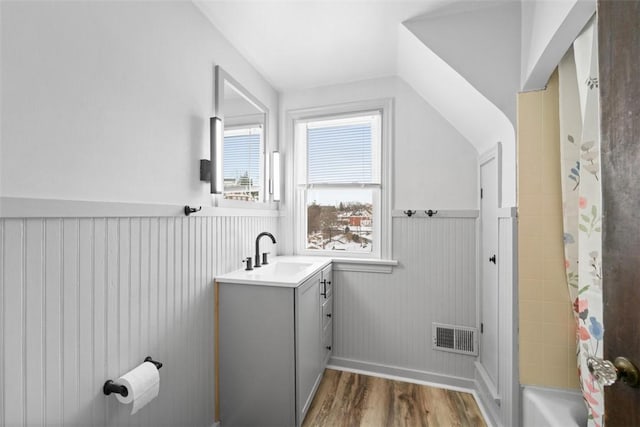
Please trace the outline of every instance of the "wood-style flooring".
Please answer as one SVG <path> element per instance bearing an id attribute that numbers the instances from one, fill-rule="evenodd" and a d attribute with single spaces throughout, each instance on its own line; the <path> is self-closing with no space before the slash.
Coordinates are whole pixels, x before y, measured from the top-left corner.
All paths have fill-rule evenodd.
<path id="1" fill-rule="evenodd" d="M 303 427 L 315 427 L 319 426 L 334 427 L 342 426 L 346 427 L 363 426 L 371 427 L 406 426 L 487 426 L 472 394 L 448 390 L 336 370 L 327 369 L 304 421 Z"/>

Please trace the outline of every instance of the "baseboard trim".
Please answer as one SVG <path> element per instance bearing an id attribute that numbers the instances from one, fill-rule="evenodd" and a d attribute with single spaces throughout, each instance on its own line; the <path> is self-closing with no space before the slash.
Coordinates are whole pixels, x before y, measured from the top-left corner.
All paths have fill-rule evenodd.
<path id="1" fill-rule="evenodd" d="M 475 387 L 474 395 L 484 417 L 488 425 L 492 425 L 501 427 L 504 425 L 499 422 L 500 418 L 499 409 L 497 406 L 495 401 L 489 396 L 487 391 L 481 381 L 475 380 Z"/>
<path id="2" fill-rule="evenodd" d="M 332 357 L 329 361 L 328 368 L 358 373 L 425 385 L 456 391 L 471 392 L 475 391 L 475 383 L 473 379 L 439 374 L 431 372 L 411 369 L 388 365 L 379 364 L 338 357 Z"/>
<path id="3" fill-rule="evenodd" d="M 500 419 L 498 415 L 495 411 L 495 407 L 488 405 L 492 402 L 488 402 L 480 389 L 480 384 L 475 380 L 475 389 L 473 392 L 473 397 L 475 397 L 476 401 L 484 419 L 488 426 L 495 427 L 503 427 L 499 420 Z"/>
<path id="4" fill-rule="evenodd" d="M 495 386 L 492 382 L 486 370 L 482 364 L 478 361 L 475 362 L 476 376 L 476 382 L 480 381 L 480 387 L 479 391 L 487 390 L 485 391 L 493 400 L 495 405 L 500 406 L 501 404 L 501 399 L 499 394 Z"/>

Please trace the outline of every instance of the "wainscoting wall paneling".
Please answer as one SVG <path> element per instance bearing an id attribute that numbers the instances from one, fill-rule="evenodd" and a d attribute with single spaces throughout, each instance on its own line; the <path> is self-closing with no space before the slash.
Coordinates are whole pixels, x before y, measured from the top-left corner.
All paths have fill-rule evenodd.
<path id="1" fill-rule="evenodd" d="M 242 267 L 242 258 L 252 255 L 254 238 L 261 231 L 271 231 L 278 237 L 277 217 L 194 217 L 51 218 L 0 219 L 0 425 L 173 425 L 212 425 L 214 420 L 213 276 Z M 130 407 L 118 403 L 115 397 L 102 395 L 102 385 L 108 379 L 114 379 L 141 363 L 148 354 L 165 364 L 160 373 L 160 392 L 158 397 L 135 415 L 129 415 Z M 271 250 L 270 243 L 264 242 L 265 250 Z"/>
<path id="2" fill-rule="evenodd" d="M 432 322 L 476 327 L 476 218 L 470 217 L 459 218 L 393 217 L 393 256 L 400 264 L 390 274 L 350 271 L 335 271 L 334 326 L 334 356 L 331 362 L 337 366 L 367 369 L 384 373 L 411 376 L 417 379 L 442 382 L 447 384 L 472 387 L 475 357 L 432 350 Z"/>

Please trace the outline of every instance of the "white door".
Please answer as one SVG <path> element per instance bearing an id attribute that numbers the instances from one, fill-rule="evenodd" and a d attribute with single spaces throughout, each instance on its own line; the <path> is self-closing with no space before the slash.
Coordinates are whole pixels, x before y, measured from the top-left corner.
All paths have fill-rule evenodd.
<path id="1" fill-rule="evenodd" d="M 497 264 L 501 260 L 497 259 L 498 247 L 498 205 L 499 201 L 498 192 L 499 179 L 498 172 L 498 157 L 494 154 L 481 163 L 481 192 L 480 231 L 481 236 L 480 259 L 480 320 L 481 324 L 480 337 L 479 359 L 497 393 L 498 377 L 498 324 L 499 314 L 498 299 L 499 295 L 498 282 L 498 269 Z"/>

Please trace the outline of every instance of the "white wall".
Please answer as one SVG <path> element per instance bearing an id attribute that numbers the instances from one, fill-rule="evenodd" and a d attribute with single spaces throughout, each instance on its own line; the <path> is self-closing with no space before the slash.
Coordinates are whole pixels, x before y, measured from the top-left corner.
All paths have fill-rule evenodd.
<path id="1" fill-rule="evenodd" d="M 393 189 L 393 209 L 423 208 L 462 209 L 477 209 L 476 168 L 475 164 L 477 153 L 470 143 L 430 105 L 400 78 L 390 77 L 283 94 L 282 99 L 281 116 L 284 120 L 287 111 L 318 106 L 324 106 L 356 101 L 387 98 L 395 98 L 393 149 L 394 162 Z"/>
<path id="2" fill-rule="evenodd" d="M 522 11 L 521 24 L 522 28 L 521 87 L 524 91 L 543 89 L 553 71 L 572 43 L 596 10 L 596 0 L 523 0 L 522 5 Z"/>
<path id="3" fill-rule="evenodd" d="M 282 95 L 280 113 L 283 144 L 280 148 L 284 155 L 286 171 L 292 171 L 292 124 L 287 121 L 287 111 L 312 107 L 334 105 L 356 101 L 394 98 L 393 172 L 392 181 L 392 209 L 477 209 L 477 152 L 465 138 L 430 105 L 400 78 L 391 77 L 286 93 Z M 292 174 L 287 172 L 285 177 L 286 191 L 282 204 L 286 213 L 282 230 L 294 230 L 291 218 L 293 214 L 291 203 L 293 179 Z M 288 251 L 292 251 L 292 233 L 286 233 Z"/>
<path id="4" fill-rule="evenodd" d="M 481 154 L 494 147 L 497 142 L 502 142 L 504 148 L 502 184 L 503 205 L 510 206 L 515 205 L 515 134 L 513 125 L 505 114 L 482 93 L 460 74 L 463 70 L 456 69 L 446 62 L 406 27 L 400 25 L 399 32 L 398 55 L 398 74 L 406 81 L 469 141 L 476 149 Z M 465 64 L 473 69 L 476 64 Z M 417 23 L 418 27 L 426 23 Z"/>
<path id="5" fill-rule="evenodd" d="M 212 205 L 207 186 L 199 181 L 199 158 L 208 158 L 208 118 L 213 112 L 213 68 L 219 64 L 271 109 L 270 140 L 276 147 L 278 94 L 226 40 L 191 2 L 176 1 L 172 2 L 6 2 L 1 2 L 2 120 L 1 196 L 66 199 Z"/>
<path id="6" fill-rule="evenodd" d="M 3 156 L 3 140 L 4 132 L 2 131 L 3 127 L 3 123 L 2 119 L 3 115 L 3 101 L 4 97 L 3 86 L 3 77 L 4 71 L 2 53 L 3 47 L 4 45 L 3 40 L 4 38 L 1 26 L 3 13 L 2 12 L 3 8 L 0 4 L 0 96 L 0 117 L 0 196 L 1 198 L 2 193 L 3 183 L 2 162 Z M 0 210 L 2 207 L 2 199 L 0 198 Z"/>
<path id="7" fill-rule="evenodd" d="M 401 79 L 397 79 L 396 84 L 395 123 L 393 192 L 393 209 L 475 209 L 477 205 L 477 181 L 475 176 L 477 152 L 467 140 L 429 104 Z"/>
<path id="8" fill-rule="evenodd" d="M 478 7 L 472 10 L 413 19 L 403 24 L 430 49 L 452 67 L 508 117 L 514 127 L 516 122 L 516 94 L 519 88 L 520 48 L 520 2 L 512 1 L 496 5 L 486 2 L 492 7 Z"/>

